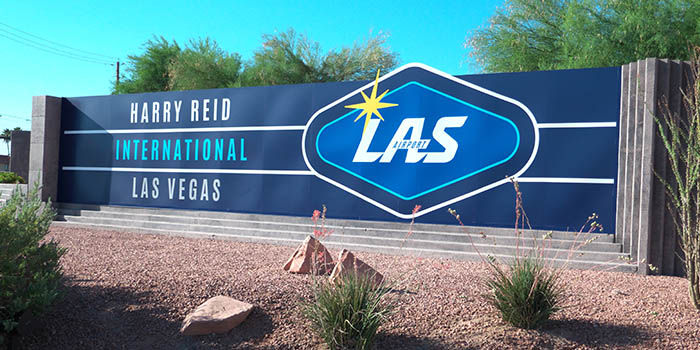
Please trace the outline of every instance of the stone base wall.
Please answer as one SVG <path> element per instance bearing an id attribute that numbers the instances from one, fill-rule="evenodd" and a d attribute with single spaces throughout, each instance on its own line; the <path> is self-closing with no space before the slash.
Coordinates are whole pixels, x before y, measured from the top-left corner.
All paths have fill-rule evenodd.
<path id="1" fill-rule="evenodd" d="M 682 253 L 674 225 L 669 213 L 665 187 L 659 177 L 671 182 L 670 166 L 664 146 L 659 135 L 655 118 L 663 118 L 666 113 L 673 113 L 682 117 L 685 113 L 682 90 L 687 89 L 692 81 L 691 66 L 686 62 L 650 58 L 622 66 L 622 83 L 618 172 L 616 240 L 622 243 L 624 251 L 630 253 L 632 259 L 638 261 L 640 273 L 650 273 L 649 263 L 657 269 L 659 273 L 666 275 L 683 275 Z"/>

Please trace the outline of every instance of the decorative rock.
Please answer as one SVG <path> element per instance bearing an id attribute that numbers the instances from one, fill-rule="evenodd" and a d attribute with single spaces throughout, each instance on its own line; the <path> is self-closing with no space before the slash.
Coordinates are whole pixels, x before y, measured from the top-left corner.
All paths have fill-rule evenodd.
<path id="1" fill-rule="evenodd" d="M 182 324 L 180 332 L 185 335 L 203 335 L 213 333 L 225 333 L 237 326 L 244 321 L 253 309 L 253 305 L 225 296 L 216 296 L 208 300 L 199 306 L 191 313 L 187 315 Z"/>
<path id="2" fill-rule="evenodd" d="M 318 240 L 309 235 L 298 249 L 294 253 L 285 264 L 283 269 L 292 273 L 308 274 L 309 273 L 314 272 L 318 274 L 326 274 L 332 270 L 334 265 L 332 257 L 329 251 Z M 316 266 L 314 267 L 314 261 Z"/>
<path id="3" fill-rule="evenodd" d="M 367 276 L 372 279 L 375 287 L 381 285 L 384 279 L 383 275 L 378 272 L 373 268 L 361 260 L 355 257 L 350 251 L 343 249 L 339 256 L 339 260 L 332 272 L 330 278 L 330 280 L 337 283 L 342 276 L 351 272 L 353 272 L 359 276 Z"/>

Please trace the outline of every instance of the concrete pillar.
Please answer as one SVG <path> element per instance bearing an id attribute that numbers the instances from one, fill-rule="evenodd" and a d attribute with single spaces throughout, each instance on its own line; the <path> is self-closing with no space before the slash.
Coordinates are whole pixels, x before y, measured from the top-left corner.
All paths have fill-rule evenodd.
<path id="1" fill-rule="evenodd" d="M 30 131 L 12 131 L 11 136 L 11 150 L 9 170 L 26 180 L 28 180 L 30 149 Z"/>
<path id="2" fill-rule="evenodd" d="M 661 273 L 669 275 L 682 275 L 682 265 L 677 257 L 680 250 L 677 244 L 678 238 L 669 212 L 665 185 L 661 179 L 673 183 L 665 148 L 659 136 L 655 118 L 664 118 L 664 113 L 673 113 L 680 116 L 683 111 L 682 89 L 687 89 L 689 66 L 683 62 L 650 58 L 622 66 L 622 86 L 618 166 L 616 239 L 623 244 L 623 249 L 638 265 L 638 271 L 643 274 L 650 273 L 650 263 Z"/>
<path id="3" fill-rule="evenodd" d="M 34 96 L 32 102 L 32 119 L 28 182 L 30 187 L 37 183 L 40 187 L 40 198 L 45 201 L 50 199 L 55 202 L 57 194 L 59 166 L 59 151 L 60 129 L 61 105 L 62 99 L 50 96 Z"/>
<path id="4" fill-rule="evenodd" d="M 638 235 L 637 257 L 639 261 L 639 271 L 644 274 L 649 273 L 650 251 L 652 243 L 657 246 L 658 242 L 650 242 L 652 234 L 651 229 L 652 217 L 652 195 L 654 188 L 651 184 L 655 184 L 654 163 L 653 157 L 655 149 L 656 131 L 655 116 L 660 116 L 659 102 L 657 98 L 657 84 L 659 80 L 657 75 L 659 60 L 653 58 L 644 60 L 644 79 L 643 83 L 642 106 L 640 112 L 638 129 L 642 130 L 639 145 L 639 206 L 637 227 Z"/>

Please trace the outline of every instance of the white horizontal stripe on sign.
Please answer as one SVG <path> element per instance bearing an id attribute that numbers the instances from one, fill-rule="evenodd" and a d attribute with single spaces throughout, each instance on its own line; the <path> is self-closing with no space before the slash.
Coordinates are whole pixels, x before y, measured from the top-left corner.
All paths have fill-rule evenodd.
<path id="1" fill-rule="evenodd" d="M 538 123 L 537 127 L 541 129 L 544 128 L 601 128 L 616 127 L 618 123 L 614 122 L 573 122 L 571 123 Z"/>
<path id="2" fill-rule="evenodd" d="M 519 177 L 514 180 L 519 182 L 536 183 L 557 183 L 580 184 L 614 184 L 614 178 L 577 178 L 555 177 Z"/>
<path id="3" fill-rule="evenodd" d="M 110 134 L 155 133 L 182 133 L 205 132 L 225 132 L 248 131 L 302 131 L 306 127 L 303 125 L 285 125 L 281 126 L 249 126 L 227 127 L 186 128 L 174 128 L 152 129 L 114 129 L 106 130 L 102 129 L 92 130 L 67 130 L 63 133 L 67 135 L 80 134 Z"/>
<path id="4" fill-rule="evenodd" d="M 109 172 L 135 172 L 158 173 L 193 173 L 216 174 L 243 174 L 266 175 L 313 175 L 311 171 L 305 170 L 278 170 L 256 169 L 194 169 L 172 168 L 140 168 L 118 167 L 91 167 L 69 166 L 64 166 L 61 170 L 68 171 L 86 171 Z"/>
<path id="5" fill-rule="evenodd" d="M 247 131 L 303 131 L 306 126 L 298 125 L 284 125 L 282 126 L 249 126 L 227 127 L 188 128 L 174 128 L 152 129 L 106 129 L 84 130 L 67 130 L 63 133 L 69 135 L 84 134 L 112 134 L 149 133 L 182 133 L 205 132 L 224 132 Z M 605 128 L 618 126 L 616 122 L 574 122 L 572 123 L 538 123 L 537 128 Z"/>
<path id="6" fill-rule="evenodd" d="M 61 170 L 70 171 L 87 171 L 110 172 L 141 172 L 184 173 L 197 173 L 220 174 L 247 174 L 270 175 L 313 175 L 313 172 L 306 170 L 278 170 L 256 169 L 197 169 L 175 168 L 141 168 L 119 167 L 92 167 L 70 166 L 64 166 Z M 519 182 L 540 183 L 563 183 L 586 184 L 614 184 L 614 179 L 610 178 L 581 178 L 547 177 L 519 177 L 515 179 Z"/>

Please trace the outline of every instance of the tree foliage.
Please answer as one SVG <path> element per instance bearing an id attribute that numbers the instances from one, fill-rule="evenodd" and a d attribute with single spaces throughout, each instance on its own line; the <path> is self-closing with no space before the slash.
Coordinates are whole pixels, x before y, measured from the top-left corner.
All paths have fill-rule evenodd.
<path id="1" fill-rule="evenodd" d="M 12 131 L 21 131 L 21 127 L 16 127 L 13 129 L 5 128 L 0 134 L 0 139 L 6 144 L 7 148 L 8 155 L 10 155 L 10 149 L 11 137 Z"/>
<path id="2" fill-rule="evenodd" d="M 470 55 L 481 69 L 489 72 L 581 68 L 621 65 L 648 57 L 679 59 L 688 59 L 691 45 L 698 43 L 700 38 L 700 2 L 695 0 L 508 0 L 489 20 L 488 25 L 475 30 L 468 35 L 465 46 L 472 49 Z"/>
<path id="3" fill-rule="evenodd" d="M 113 93 L 133 93 L 163 91 L 169 90 L 170 82 L 170 77 L 169 70 L 173 61 L 175 61 L 182 51 L 179 46 L 174 40 L 171 44 L 164 37 L 156 38 L 154 37 L 143 44 L 144 52 L 140 55 L 129 55 L 124 75 L 120 77 L 121 81 L 117 86 L 116 82 L 113 88 Z"/>
<path id="4" fill-rule="evenodd" d="M 172 61 L 168 70 L 169 78 L 168 90 L 179 90 L 206 89 L 228 87 L 232 87 L 237 83 L 242 64 L 241 57 L 237 54 L 229 54 L 219 47 L 217 43 L 209 38 L 204 39 L 191 40 L 189 47 L 182 51 L 176 60 Z"/>
<path id="5" fill-rule="evenodd" d="M 6 144 L 7 148 L 8 155 L 10 155 L 10 146 L 9 146 L 11 139 L 11 132 L 13 131 L 8 128 L 5 128 L 0 135 L 0 139 Z"/>
<path id="6" fill-rule="evenodd" d="M 372 79 L 376 73 L 378 69 L 387 70 L 394 68 L 398 63 L 398 55 L 387 48 L 386 43 L 387 35 L 380 33 L 376 35 L 370 36 L 360 43 L 356 43 L 350 47 L 344 47 L 339 50 L 332 50 L 324 54 L 318 43 L 310 39 L 305 35 L 296 33 L 292 28 L 287 31 L 273 35 L 264 35 L 262 48 L 256 52 L 251 62 L 246 66 L 242 81 L 243 85 L 271 85 L 303 83 L 356 80 Z"/>
<path id="7" fill-rule="evenodd" d="M 398 65 L 398 55 L 390 50 L 386 45 L 387 35 L 382 33 L 371 35 L 361 42 L 324 53 L 318 43 L 291 29 L 280 33 L 264 35 L 262 47 L 254 53 L 254 57 L 249 61 L 244 63 L 239 54 L 227 52 L 219 46 L 217 42 L 209 38 L 193 40 L 183 49 L 174 41 L 169 42 L 162 37 L 149 40 L 143 45 L 143 53 L 139 55 L 130 55 L 121 82 L 113 87 L 113 93 L 130 93 L 179 90 L 219 88 L 243 86 L 271 85 L 373 79 L 378 68 L 387 71 Z"/>

